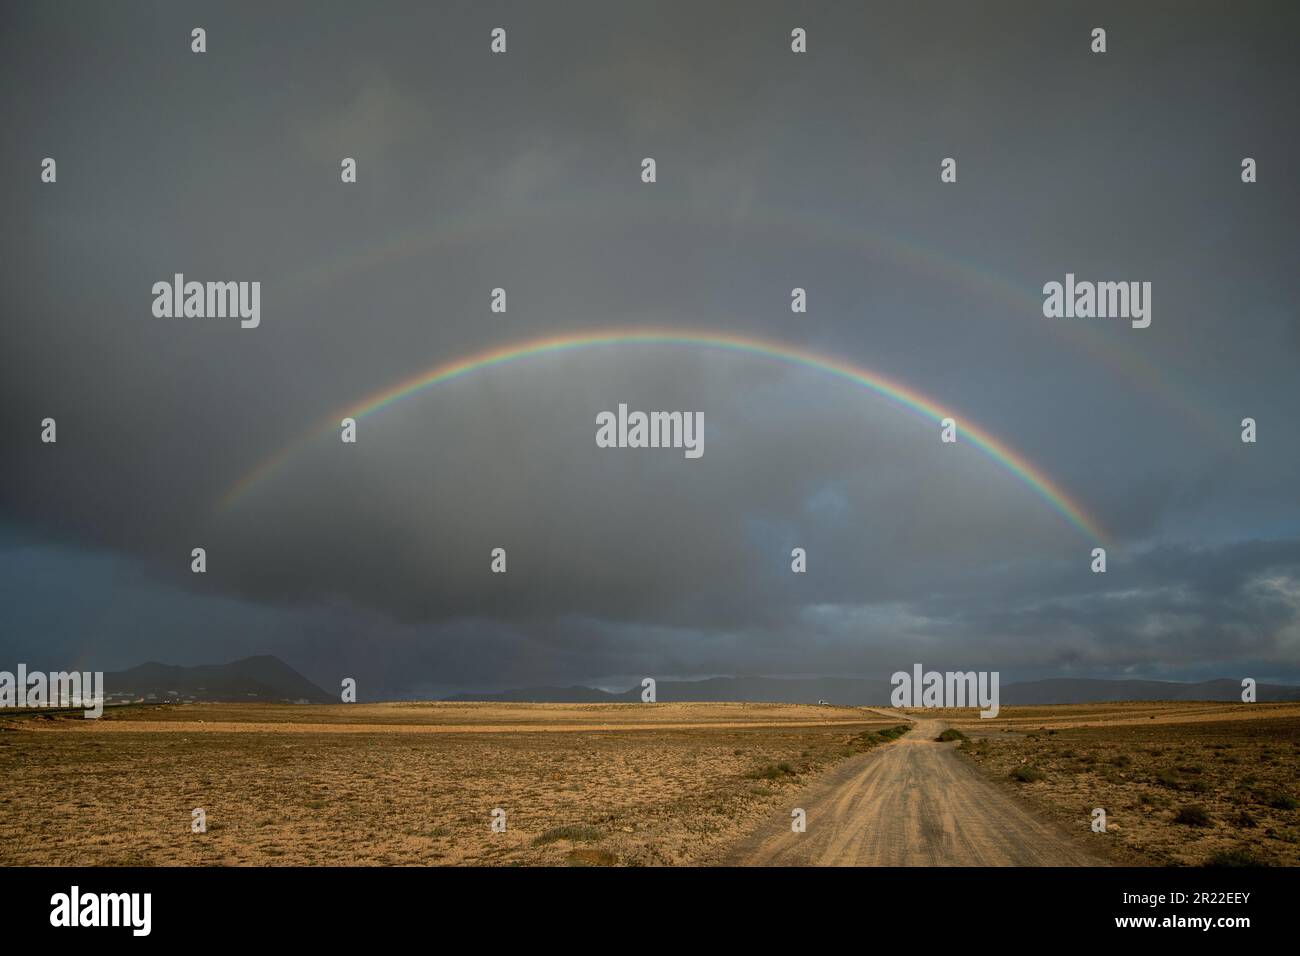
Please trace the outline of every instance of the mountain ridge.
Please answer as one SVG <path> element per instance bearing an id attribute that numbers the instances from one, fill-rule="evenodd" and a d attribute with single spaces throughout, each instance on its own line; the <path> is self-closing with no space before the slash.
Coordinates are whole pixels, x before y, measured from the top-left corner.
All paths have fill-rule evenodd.
<path id="1" fill-rule="evenodd" d="M 784 703 L 815 703 L 821 700 L 852 706 L 889 706 L 892 687 L 889 681 L 863 678 L 827 678 L 718 677 L 692 681 L 657 681 L 656 700 L 662 702 L 734 701 Z M 1049 678 L 1001 685 L 999 703 L 1003 706 L 1113 702 L 1147 700 L 1178 700 L 1237 701 L 1241 694 L 1240 679 L 1220 678 L 1197 682 L 1087 678 Z M 581 685 L 568 686 L 516 688 L 489 694 L 456 694 L 442 699 L 451 702 L 511 702 L 578 703 L 640 701 L 641 691 L 639 685 L 618 693 Z M 1300 700 L 1300 685 L 1258 684 L 1257 699 L 1262 702 Z"/>
<path id="2" fill-rule="evenodd" d="M 104 675 L 105 695 L 110 700 L 131 699 L 176 700 L 285 702 L 334 703 L 338 698 L 328 694 L 278 657 L 271 655 L 256 655 L 222 664 L 170 665 L 152 661 Z"/>
<path id="3" fill-rule="evenodd" d="M 172 665 L 151 661 L 105 675 L 104 686 L 108 700 L 319 703 L 335 703 L 339 701 L 275 655 L 256 655 L 221 664 Z M 799 678 L 729 676 L 687 680 L 659 680 L 656 685 L 656 701 L 673 702 L 829 703 L 854 706 L 889 706 L 893 687 L 888 680 L 843 677 Z M 1048 678 L 1001 685 L 1000 706 L 1014 706 L 1164 700 L 1239 701 L 1242 688 L 1238 679 L 1220 678 L 1197 682 L 1092 678 Z M 531 686 L 486 693 L 460 693 L 441 698 L 447 702 L 613 703 L 641 701 L 642 688 L 638 685 L 623 691 L 609 691 L 576 683 L 568 686 Z M 1259 702 L 1300 700 L 1300 685 L 1264 684 L 1256 688 Z"/>

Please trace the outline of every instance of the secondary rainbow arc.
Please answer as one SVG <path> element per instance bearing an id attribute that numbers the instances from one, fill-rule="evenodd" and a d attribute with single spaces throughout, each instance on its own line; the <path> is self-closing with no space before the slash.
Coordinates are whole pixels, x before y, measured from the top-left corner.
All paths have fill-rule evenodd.
<path id="1" fill-rule="evenodd" d="M 562 334 L 494 347 L 436 365 L 377 392 L 341 410 L 266 459 L 233 485 L 221 500 L 221 508 L 232 508 L 263 482 L 284 468 L 306 446 L 337 429 L 342 418 L 362 419 L 429 388 L 486 369 L 544 355 L 612 345 L 646 345 L 706 347 L 760 357 L 812 369 L 862 386 L 937 423 L 948 416 L 958 421 L 961 440 L 969 442 L 1024 483 L 1078 530 L 1094 540 L 1104 541 L 1108 536 L 1082 505 L 1030 461 L 984 429 L 913 388 L 863 367 L 777 342 L 749 336 L 658 328 Z"/>
<path id="2" fill-rule="evenodd" d="M 423 219 L 409 228 L 356 247 L 344 247 L 311 259 L 309 264 L 287 277 L 286 286 L 291 295 L 304 293 L 358 272 L 409 259 L 426 259 L 445 246 L 492 241 L 500 235 L 509 235 L 532 222 L 551 223 L 564 216 L 595 224 L 613 219 L 636 223 L 661 222 L 713 228 L 730 222 L 733 229 L 770 231 L 835 248 L 858 250 L 875 260 L 885 260 L 945 282 L 959 283 L 1008 310 L 1008 316 L 1039 320 L 1069 348 L 1078 349 L 1130 387 L 1150 396 L 1206 437 L 1220 435 L 1222 414 L 1205 406 L 1198 391 L 1171 377 L 1169 371 L 1148 360 L 1130 337 L 1098 324 L 1041 318 L 1042 297 L 1037 281 L 1029 288 L 975 258 L 959 254 L 921 236 L 883 230 L 821 210 L 765 204 L 747 209 L 739 221 L 733 209 L 700 204 L 699 198 L 675 199 L 657 196 L 651 201 L 644 191 L 633 191 L 634 199 L 577 202 L 560 197 L 492 209 L 473 207 L 450 212 L 433 226 Z"/>

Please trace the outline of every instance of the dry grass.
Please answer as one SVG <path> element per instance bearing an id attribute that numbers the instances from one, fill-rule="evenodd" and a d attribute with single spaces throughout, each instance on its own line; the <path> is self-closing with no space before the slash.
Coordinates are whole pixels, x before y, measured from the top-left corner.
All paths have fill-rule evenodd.
<path id="1" fill-rule="evenodd" d="M 538 705 L 397 704 L 296 707 L 265 705 L 196 705 L 132 708 L 111 712 L 104 720 L 5 718 L 0 729 L 0 863 L 13 865 L 518 864 L 583 865 L 692 863 L 769 813 L 788 791 L 822 769 L 873 744 L 863 734 L 891 723 L 855 709 L 752 704 Z M 208 833 L 190 833 L 191 810 L 206 809 Z M 506 809 L 507 832 L 491 832 L 491 810 Z M 789 768 L 768 779 L 765 769 Z"/>
<path id="2" fill-rule="evenodd" d="M 1112 842 L 1114 849 L 1156 863 L 1200 865 L 1226 854 L 1263 864 L 1300 866 L 1300 814 L 1297 790 L 1300 767 L 1300 709 L 1292 704 L 1163 704 L 1089 705 L 1007 709 L 995 720 L 981 721 L 969 712 L 948 711 L 945 718 L 970 736 L 960 747 L 981 767 L 1075 831 Z M 1091 811 L 1098 806 L 1106 810 L 1108 833 L 1091 834 Z"/>

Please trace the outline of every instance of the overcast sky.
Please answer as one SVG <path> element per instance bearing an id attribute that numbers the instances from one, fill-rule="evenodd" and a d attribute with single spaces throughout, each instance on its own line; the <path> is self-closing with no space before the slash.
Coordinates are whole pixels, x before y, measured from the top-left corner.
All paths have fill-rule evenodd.
<path id="1" fill-rule="evenodd" d="M 4 285 L 0 389 L 0 666 L 121 668 L 152 659 L 188 665 L 274 652 L 328 689 L 353 675 L 364 698 L 428 695 L 508 686 L 734 674 L 885 676 L 914 662 L 1032 676 L 1300 679 L 1300 379 L 1295 8 L 1287 4 L 647 3 L 550 3 L 364 4 L 5 4 L 0 12 L 0 274 Z M 314 440 L 229 508 L 219 502 L 234 483 L 344 407 L 444 361 L 548 335 L 651 325 L 697 335 L 756 335 L 888 376 L 988 430 L 1065 490 L 1109 535 L 1097 542 L 969 441 L 941 444 L 936 423 L 826 372 L 705 347 L 621 344 L 529 358 L 438 385 L 361 420 L 357 444 Z M 703 412 L 706 453 L 596 448 L 595 415 L 618 407 Z M 1069 273 L 1088 280 L 1150 281 L 1152 323 L 1043 317 L 1041 286 Z M 151 286 L 178 273 L 189 279 L 261 281 L 261 321 L 153 317 Z M 1106 544 L 1108 572 L 1089 572 L 1091 548 Z M 808 314 L 790 313 L 792 287 L 808 289 Z M 207 548 L 208 573 L 190 574 L 191 548 Z M 358 183 L 340 183 L 341 158 L 357 158 Z M 489 52 L 489 30 L 507 29 L 507 54 Z M 493 547 L 507 548 L 508 573 L 489 573 Z M 1092 27 L 1108 29 L 1106 54 L 1089 52 Z M 791 548 L 807 549 L 808 573 L 791 573 Z M 208 53 L 189 51 L 194 26 L 207 29 Z M 1244 156 L 1258 160 L 1258 183 L 1240 182 Z M 807 29 L 808 53 L 790 52 L 792 28 Z M 508 290 L 508 313 L 488 310 L 496 286 Z M 958 182 L 939 182 L 944 157 L 957 159 Z M 1258 420 L 1258 443 L 1239 441 L 1246 416 Z M 43 418 L 57 419 L 57 444 L 40 442 Z M 39 181 L 45 156 L 57 159 L 57 183 Z M 640 182 L 645 156 L 656 158 L 658 182 Z"/>

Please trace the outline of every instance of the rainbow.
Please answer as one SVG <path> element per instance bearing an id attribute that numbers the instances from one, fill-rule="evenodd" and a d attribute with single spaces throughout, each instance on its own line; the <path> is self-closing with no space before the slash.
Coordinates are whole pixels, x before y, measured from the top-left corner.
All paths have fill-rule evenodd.
<path id="1" fill-rule="evenodd" d="M 230 488 L 220 501 L 222 509 L 236 506 L 252 489 L 279 471 L 306 446 L 335 431 L 344 417 L 360 420 L 434 386 L 487 369 L 530 358 L 602 346 L 625 345 L 687 346 L 712 348 L 813 369 L 866 388 L 935 422 L 949 416 L 959 421 L 961 437 L 1020 479 L 1077 529 L 1095 541 L 1105 541 L 1106 534 L 1075 500 L 1028 460 L 983 429 L 912 388 L 867 369 L 773 341 L 747 336 L 666 329 L 631 329 L 563 334 L 495 347 L 434 366 L 367 397 L 333 415 L 262 462 Z"/>
<path id="2" fill-rule="evenodd" d="M 410 260 L 425 261 L 446 247 L 499 241 L 534 225 L 552 225 L 564 218 L 584 227 L 612 222 L 673 224 L 702 230 L 719 228 L 815 244 L 868 256 L 873 261 L 886 260 L 941 282 L 962 285 L 1007 310 L 1004 314 L 1018 321 L 1030 320 L 1033 332 L 1057 337 L 1068 347 L 1080 350 L 1129 387 L 1147 394 L 1204 437 L 1220 436 L 1222 415 L 1204 405 L 1197 392 L 1145 357 L 1133 338 L 1101 323 L 1043 319 L 1040 289 L 1028 289 L 973 258 L 963 258 L 921 237 L 887 232 L 822 211 L 765 204 L 746 209 L 742 216 L 730 208 L 702 205 L 698 199 L 648 198 L 648 190 L 633 190 L 634 199 L 571 202 L 557 199 L 493 209 L 468 208 L 441 215 L 434 229 L 424 221 L 360 247 L 339 247 L 330 254 L 317 256 L 283 280 L 288 297 L 309 297 L 354 275 Z"/>

